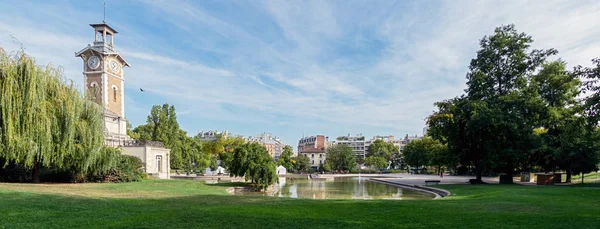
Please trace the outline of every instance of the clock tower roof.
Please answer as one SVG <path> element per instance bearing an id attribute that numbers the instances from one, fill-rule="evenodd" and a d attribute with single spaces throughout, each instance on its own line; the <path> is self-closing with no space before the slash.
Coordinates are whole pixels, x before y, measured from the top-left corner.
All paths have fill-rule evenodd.
<path id="1" fill-rule="evenodd" d="M 110 33 L 112 34 L 116 34 L 119 33 L 107 24 L 105 23 L 101 23 L 103 24 L 90 24 L 91 28 L 92 26 L 96 31 L 100 31 L 100 32 L 105 30 Z"/>
<path id="2" fill-rule="evenodd" d="M 90 24 L 90 26 L 94 28 L 94 40 L 93 45 L 89 45 L 80 51 L 75 53 L 75 56 L 79 57 L 83 55 L 87 55 L 86 53 L 90 52 L 94 54 L 106 56 L 114 56 L 126 66 L 130 67 L 130 65 L 119 53 L 114 46 L 114 35 L 118 33 L 118 32 L 107 24 L 103 23 L 101 24 Z"/>

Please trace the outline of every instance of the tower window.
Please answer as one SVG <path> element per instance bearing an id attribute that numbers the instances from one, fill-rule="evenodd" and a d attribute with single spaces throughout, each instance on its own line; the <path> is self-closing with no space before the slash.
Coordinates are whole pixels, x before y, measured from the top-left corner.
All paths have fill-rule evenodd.
<path id="1" fill-rule="evenodd" d="M 117 88 L 114 84 L 112 87 L 113 91 L 113 101 L 116 102 L 117 102 Z"/>
<path id="2" fill-rule="evenodd" d="M 97 81 L 96 83 L 95 81 L 90 84 L 90 92 L 93 99 L 96 99 L 98 91 L 98 86 Z"/>

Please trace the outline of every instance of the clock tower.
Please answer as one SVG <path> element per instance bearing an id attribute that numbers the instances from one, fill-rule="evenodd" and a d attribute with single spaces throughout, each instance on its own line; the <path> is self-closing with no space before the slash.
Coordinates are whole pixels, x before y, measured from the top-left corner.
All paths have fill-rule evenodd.
<path id="1" fill-rule="evenodd" d="M 124 100 L 124 67 L 130 66 L 120 54 L 114 46 L 114 37 L 118 32 L 105 23 L 102 24 L 93 24 L 89 25 L 94 29 L 94 42 L 75 54 L 83 60 L 83 80 L 85 95 L 104 108 L 105 120 L 105 134 L 108 142 L 113 141 L 112 144 L 121 145 L 122 140 L 128 139 L 126 132 L 126 126 Z"/>

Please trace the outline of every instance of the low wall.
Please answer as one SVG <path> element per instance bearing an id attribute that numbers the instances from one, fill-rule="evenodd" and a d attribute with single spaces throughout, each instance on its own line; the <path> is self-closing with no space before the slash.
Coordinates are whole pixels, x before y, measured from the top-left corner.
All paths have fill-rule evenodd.
<path id="1" fill-rule="evenodd" d="M 380 179 L 374 178 L 368 179 L 368 181 L 370 181 L 389 185 L 402 188 L 409 189 L 416 191 L 417 191 L 435 195 L 434 199 L 438 199 L 442 198 L 451 194 L 449 191 L 442 189 L 435 188 L 427 186 L 410 184 L 406 184 L 397 182 L 392 182 Z"/>

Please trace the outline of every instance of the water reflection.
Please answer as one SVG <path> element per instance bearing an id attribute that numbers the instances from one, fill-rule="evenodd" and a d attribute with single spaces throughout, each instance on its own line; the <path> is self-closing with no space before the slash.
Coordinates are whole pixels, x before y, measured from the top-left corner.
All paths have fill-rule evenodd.
<path id="1" fill-rule="evenodd" d="M 433 199 L 431 195 L 373 182 L 367 181 L 368 178 L 350 177 L 336 178 L 332 181 L 299 179 L 294 179 L 280 177 L 279 182 L 275 187 L 273 191 L 265 193 L 243 193 L 247 195 L 265 195 L 292 198 L 321 199 L 393 199 L 397 200 L 428 199 Z"/>

